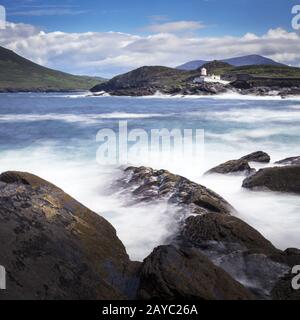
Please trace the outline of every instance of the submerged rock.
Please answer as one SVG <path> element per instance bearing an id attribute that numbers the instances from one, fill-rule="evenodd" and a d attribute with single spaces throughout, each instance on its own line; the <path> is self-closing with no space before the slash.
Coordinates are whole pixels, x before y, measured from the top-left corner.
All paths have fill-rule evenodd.
<path id="1" fill-rule="evenodd" d="M 267 168 L 259 170 L 257 173 L 245 179 L 242 186 L 249 189 L 258 189 L 265 190 L 263 189 L 274 191 L 295 193 L 300 194 L 300 166 L 296 166 L 277 167 Z"/>
<path id="2" fill-rule="evenodd" d="M 7 278 L 7 290 L 0 290 L 0 299 L 121 299 L 133 297 L 136 291 L 138 280 L 136 273 L 139 264 L 130 261 L 124 246 L 118 238 L 115 229 L 103 218 L 82 205 L 54 185 L 32 174 L 20 172 L 7 172 L 0 175 L 0 264 L 6 268 Z"/>
<path id="3" fill-rule="evenodd" d="M 245 174 L 247 175 L 256 170 L 252 169 L 246 160 L 230 160 L 213 168 L 206 172 L 206 174 L 211 174 L 215 173 L 224 174 L 235 173 Z"/>
<path id="4" fill-rule="evenodd" d="M 197 249 L 193 248 L 176 248 L 173 246 L 160 246 L 153 251 L 144 261 L 141 270 L 141 280 L 138 295 L 139 298 L 148 300 L 153 299 L 171 300 L 178 299 L 205 300 L 242 300 L 254 299 L 249 291 L 220 268 L 215 265 Z"/>
<path id="5" fill-rule="evenodd" d="M 275 164 L 286 165 L 300 165 L 300 156 L 295 156 L 297 157 L 291 157 L 275 162 Z"/>

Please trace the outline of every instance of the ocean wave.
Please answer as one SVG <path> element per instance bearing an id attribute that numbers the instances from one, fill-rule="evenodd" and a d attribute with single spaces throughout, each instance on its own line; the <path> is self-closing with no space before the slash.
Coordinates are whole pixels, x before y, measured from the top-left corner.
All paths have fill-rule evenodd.
<path id="1" fill-rule="evenodd" d="M 178 95 L 164 94 L 160 92 L 158 92 L 153 95 L 147 96 L 134 97 L 134 98 L 151 99 L 203 99 L 226 100 L 256 100 L 267 101 L 272 100 L 279 101 L 283 100 L 294 101 L 300 101 L 300 96 L 291 96 L 283 98 L 281 96 L 275 95 L 264 96 L 248 95 L 243 95 L 238 93 L 230 92 L 221 94 L 213 95 Z"/>
<path id="2" fill-rule="evenodd" d="M 189 112 L 184 115 L 187 117 L 191 117 L 198 118 L 204 120 L 213 120 L 225 122 L 249 123 L 250 124 L 259 122 L 264 123 L 262 122 L 286 123 L 300 121 L 300 109 L 291 109 L 287 108 L 286 110 L 279 110 L 272 108 L 232 108 L 227 110 L 221 111 L 200 111 L 202 110 L 197 111 Z"/>
<path id="3" fill-rule="evenodd" d="M 48 114 L 4 114 L 0 115 L 0 122 L 24 122 L 47 121 L 62 121 L 70 123 L 82 122 L 83 123 L 97 123 L 103 119 L 139 119 L 159 117 L 168 116 L 156 113 L 140 113 L 142 114 L 136 113 L 114 112 L 113 113 L 95 114 L 84 114 L 80 115 L 70 114 L 58 114 L 54 113 Z"/>
<path id="4" fill-rule="evenodd" d="M 300 136 L 299 126 L 279 127 L 274 127 L 250 129 L 244 129 L 234 130 L 227 132 L 223 133 L 219 133 L 208 131 L 205 132 L 205 137 L 215 140 L 220 140 L 226 142 L 243 143 L 248 142 L 253 140 L 270 138 L 279 135 L 291 136 L 295 138 Z"/>

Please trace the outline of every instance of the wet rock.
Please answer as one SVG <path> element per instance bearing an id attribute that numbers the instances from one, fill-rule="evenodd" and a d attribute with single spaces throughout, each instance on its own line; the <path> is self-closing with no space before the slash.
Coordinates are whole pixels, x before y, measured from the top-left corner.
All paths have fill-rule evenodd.
<path id="1" fill-rule="evenodd" d="M 243 187 L 245 188 L 259 190 L 269 190 L 274 191 L 295 193 L 300 194 L 300 166 L 296 166 L 277 167 L 267 168 L 259 170 L 256 174 L 246 178 L 243 182 Z"/>
<path id="2" fill-rule="evenodd" d="M 215 265 L 195 248 L 176 248 L 173 246 L 162 246 L 155 249 L 150 256 L 146 258 L 142 266 L 141 273 L 141 280 L 138 295 L 139 298 L 148 300 L 153 299 L 172 300 L 176 299 L 207 300 L 217 300 L 232 299 L 236 300 L 247 299 L 252 299 L 253 297 L 249 291 L 231 277 L 223 270 Z"/>
<path id="3" fill-rule="evenodd" d="M 286 165 L 300 165 L 300 156 L 295 156 L 297 157 L 291 157 L 275 162 L 275 164 Z"/>
<path id="4" fill-rule="evenodd" d="M 267 254 L 274 254 L 279 252 L 274 246 L 257 231 L 253 228 L 238 218 L 230 215 L 206 214 L 205 215 L 188 217 L 185 222 L 185 225 L 181 233 L 180 239 L 187 245 L 188 244 L 195 246 L 200 246 L 209 242 L 222 242 L 237 245 L 235 246 L 243 247 L 251 252 Z"/>
<path id="5" fill-rule="evenodd" d="M 196 203 L 201 206 L 196 211 L 194 204 L 191 200 L 194 194 L 205 192 L 207 197 L 207 189 L 186 179 L 163 170 L 154 170 L 150 168 L 136 168 L 132 167 L 127 169 L 123 182 L 128 190 L 140 201 L 146 202 L 164 198 L 168 201 L 172 200 L 172 204 L 176 204 L 179 209 L 171 208 L 169 214 L 181 215 L 181 219 L 174 233 L 173 237 L 169 237 L 164 244 L 175 246 L 179 250 L 185 250 L 190 247 L 205 256 L 216 266 L 221 268 L 234 279 L 239 282 L 253 294 L 257 299 L 270 299 L 272 289 L 282 277 L 289 272 L 290 266 L 284 253 L 276 248 L 257 231 L 241 220 L 231 215 L 232 210 L 225 213 L 223 209 L 226 202 L 213 193 L 209 193 L 209 200 L 213 194 L 213 201 L 221 201 L 220 212 L 208 209 L 206 204 L 203 208 L 203 203 Z M 146 290 L 145 297 L 152 298 L 159 294 L 152 288 L 150 292 Z M 159 282 L 161 277 L 157 278 L 148 274 L 145 283 L 149 283 L 152 278 Z M 165 284 L 160 283 L 157 287 L 161 286 L 170 294 L 169 285 L 165 289 Z M 178 286 L 185 285 L 179 282 Z M 173 299 L 172 295 L 167 297 Z"/>
<path id="6" fill-rule="evenodd" d="M 300 265 L 300 249 L 290 248 L 284 251 L 285 256 L 285 260 L 288 264 L 290 267 L 290 271 L 279 280 L 274 287 L 272 291 L 272 298 L 275 300 L 300 300 L 300 290 L 296 290 L 292 287 L 292 283 L 293 279 L 297 274 L 293 273 L 292 270 L 294 266 Z M 296 282 L 299 283 L 299 281 Z"/>
<path id="7" fill-rule="evenodd" d="M 241 160 L 245 160 L 251 162 L 269 163 L 271 159 L 270 156 L 266 153 L 262 151 L 258 151 L 247 155 L 241 158 Z"/>
<path id="8" fill-rule="evenodd" d="M 215 173 L 222 174 L 231 174 L 229 173 L 236 174 L 245 174 L 247 175 L 256 170 L 252 169 L 246 160 L 240 160 L 242 159 L 238 160 L 231 160 L 217 166 L 213 168 L 206 172 L 206 174 L 211 174 Z"/>
<path id="9" fill-rule="evenodd" d="M 7 276 L 7 290 L 0 290 L 0 299 L 123 299 L 135 296 L 138 283 L 137 271 L 139 264 L 130 261 L 125 249 L 111 224 L 99 215 L 91 211 L 52 184 L 36 176 L 21 172 L 7 172 L 0 175 L 0 264 L 6 268 Z"/>
<path id="10" fill-rule="evenodd" d="M 275 247 L 257 231 L 241 220 L 235 217 L 227 215 L 206 214 L 201 216 L 192 216 L 187 219 L 185 225 L 177 239 L 177 245 L 187 246 L 200 249 L 199 250 L 205 255 L 216 265 L 220 267 L 251 291 L 258 299 L 269 299 L 271 296 L 271 291 L 279 279 L 289 271 L 289 267 L 283 253 Z"/>
<path id="11" fill-rule="evenodd" d="M 219 195 L 207 188 L 199 184 L 193 182 L 181 176 L 173 174 L 165 170 L 155 170 L 151 168 L 143 167 L 130 167 L 125 170 L 123 177 L 118 182 L 118 187 L 130 192 L 136 201 L 141 201 L 146 202 L 164 199 L 170 204 L 176 205 L 180 207 L 189 214 L 201 214 L 209 212 L 225 214 L 235 211 L 231 205 Z"/>

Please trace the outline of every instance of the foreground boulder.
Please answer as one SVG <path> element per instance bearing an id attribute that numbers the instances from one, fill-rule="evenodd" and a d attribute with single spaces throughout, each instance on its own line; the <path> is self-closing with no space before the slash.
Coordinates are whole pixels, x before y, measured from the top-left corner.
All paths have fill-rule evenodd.
<path id="1" fill-rule="evenodd" d="M 256 230 L 238 218 L 228 215 L 206 214 L 199 216 L 192 216 L 188 218 L 177 239 L 177 242 L 184 246 L 197 248 L 215 264 L 224 270 L 236 280 L 243 284 L 247 288 L 259 299 L 267 299 L 271 298 L 271 292 L 276 283 L 290 270 L 282 252 L 276 248 Z"/>
<path id="2" fill-rule="evenodd" d="M 275 162 L 275 164 L 286 165 L 300 165 L 300 156 L 295 156 L 297 157 L 291 157 Z"/>
<path id="3" fill-rule="evenodd" d="M 230 160 L 213 168 L 209 170 L 206 174 L 211 174 L 216 173 L 220 174 L 239 173 L 245 174 L 247 175 L 251 173 L 255 169 L 252 169 L 246 160 Z"/>
<path id="4" fill-rule="evenodd" d="M 132 297 L 135 293 L 137 285 L 136 270 L 140 264 L 131 263 L 124 247 L 111 224 L 100 216 L 86 208 L 54 185 L 34 175 L 21 172 L 7 172 L 0 175 L 0 264 L 6 268 L 7 278 L 7 290 L 0 290 L 0 299 L 123 299 Z"/>
<path id="5" fill-rule="evenodd" d="M 158 299 L 169 300 L 180 299 L 203 300 L 223 300 L 227 299 L 234 300 L 244 300 L 253 299 L 252 294 L 244 287 L 240 283 L 236 281 L 223 270 L 215 265 L 197 249 L 191 248 L 184 248 L 182 247 L 178 249 L 173 246 L 162 246 L 155 249 L 150 256 L 146 258 L 142 266 L 141 277 L 141 281 L 138 293 L 139 298 L 148 300 Z"/>
<path id="6" fill-rule="evenodd" d="M 296 290 L 291 286 L 293 278 L 297 275 L 290 272 L 283 277 L 278 281 L 272 290 L 272 299 L 277 300 L 300 300 L 300 290 Z M 300 249 L 290 248 L 284 251 L 284 257 L 287 264 L 289 265 L 290 269 L 291 269 L 295 266 L 300 265 Z"/>
<path id="7" fill-rule="evenodd" d="M 224 199 L 202 186 L 164 170 L 155 170 L 143 167 L 137 168 L 129 167 L 120 181 L 125 185 L 125 189 L 138 201 L 149 202 L 164 198 L 173 205 L 168 214 L 179 215 L 178 228 L 174 228 L 173 237 L 169 237 L 164 244 L 168 245 L 155 250 L 144 262 L 141 270 L 141 285 L 139 291 L 139 296 L 148 299 L 154 299 L 160 297 L 170 299 L 183 296 L 185 283 L 194 283 L 193 291 L 197 293 L 199 299 L 205 295 L 198 290 L 197 278 L 203 280 L 203 269 L 199 268 L 200 274 L 193 274 L 185 265 L 189 259 L 203 263 L 203 255 L 216 267 L 222 268 L 225 273 L 249 290 L 254 297 L 260 299 L 270 299 L 274 296 L 272 291 L 292 269 L 289 260 L 285 253 L 276 248 L 256 230 L 241 220 L 231 215 L 234 211 Z M 220 203 L 212 208 L 200 202 L 191 202 L 195 193 L 205 195 L 206 200 Z M 180 275 L 180 270 L 189 273 L 191 277 L 187 279 Z M 211 288 L 206 288 L 206 297 L 210 297 Z M 172 282 L 174 278 L 178 279 L 176 283 Z M 192 250 L 184 256 L 188 249 Z M 211 273 L 209 277 L 215 278 Z M 221 210 L 215 210 L 216 206 Z M 174 205 L 178 208 L 177 212 Z"/>
<path id="8" fill-rule="evenodd" d="M 295 193 L 300 194 L 300 166 L 288 166 L 284 167 L 276 167 L 261 169 L 255 174 L 251 176 L 246 178 L 243 183 L 243 187 L 248 189 L 269 190 L 274 191 Z"/>

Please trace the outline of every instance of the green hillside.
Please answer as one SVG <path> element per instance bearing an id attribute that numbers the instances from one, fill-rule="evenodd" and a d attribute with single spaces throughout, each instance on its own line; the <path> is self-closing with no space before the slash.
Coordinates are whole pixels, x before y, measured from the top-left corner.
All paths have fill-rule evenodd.
<path id="1" fill-rule="evenodd" d="M 248 74 L 254 76 L 262 77 L 281 78 L 300 78 L 300 68 L 281 65 L 255 65 L 235 67 L 225 63 L 217 61 L 214 61 L 203 65 L 208 69 L 209 73 L 212 73 L 224 76 L 225 77 L 233 77 L 238 74 Z"/>
<path id="2" fill-rule="evenodd" d="M 104 81 L 104 79 L 95 77 L 75 76 L 62 72 L 43 67 L 28 60 L 7 49 L 0 47 L 0 91 L 4 92 L 7 91 L 66 91 L 87 90 L 93 86 Z"/>

